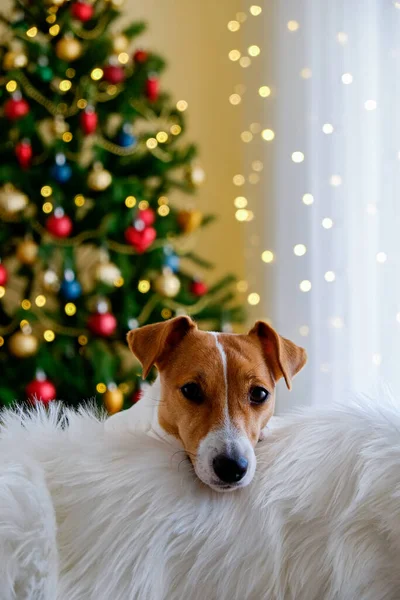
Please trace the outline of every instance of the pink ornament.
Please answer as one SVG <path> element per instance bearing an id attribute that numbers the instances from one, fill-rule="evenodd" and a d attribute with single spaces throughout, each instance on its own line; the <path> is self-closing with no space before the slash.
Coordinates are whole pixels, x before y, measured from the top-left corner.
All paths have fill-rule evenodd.
<path id="1" fill-rule="evenodd" d="M 42 380 L 35 379 L 28 384 L 26 388 L 26 392 L 27 398 L 31 403 L 40 402 L 47 404 L 48 403 L 56 398 L 56 389 L 52 382 L 46 379 Z"/>
<path id="2" fill-rule="evenodd" d="M 105 313 L 96 313 L 90 316 L 87 322 L 88 327 L 92 333 L 100 337 L 109 337 L 113 335 L 117 327 L 117 321 L 115 317 L 112 313 L 107 312 Z"/>
<path id="3" fill-rule="evenodd" d="M 139 254 L 144 253 L 147 248 L 149 248 L 156 238 L 156 230 L 152 227 L 147 227 L 142 230 L 139 230 L 132 226 L 127 228 L 125 232 L 125 236 L 126 242 L 132 246 L 136 249 Z"/>

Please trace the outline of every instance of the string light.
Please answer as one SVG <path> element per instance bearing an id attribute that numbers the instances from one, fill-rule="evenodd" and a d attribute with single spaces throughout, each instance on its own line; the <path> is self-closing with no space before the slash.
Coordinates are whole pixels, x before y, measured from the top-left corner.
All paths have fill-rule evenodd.
<path id="1" fill-rule="evenodd" d="M 68 68 L 66 71 L 66 76 L 70 78 L 72 78 L 74 77 L 76 73 L 75 69 L 71 68 Z"/>
<path id="2" fill-rule="evenodd" d="M 125 282 L 123 277 L 118 277 L 118 278 L 114 280 L 113 285 L 118 288 L 122 287 L 123 286 Z"/>
<path id="3" fill-rule="evenodd" d="M 6 291 L 4 287 L 2 286 L 0 286 L 0 298 L 3 298 L 5 295 Z"/>
<path id="4" fill-rule="evenodd" d="M 260 300 L 260 295 L 257 293 L 254 292 L 249 294 L 247 300 L 250 305 L 255 306 L 259 304 Z"/>
<path id="5" fill-rule="evenodd" d="M 157 211 L 160 216 L 164 217 L 168 215 L 170 211 L 170 209 L 167 205 L 163 205 L 159 207 Z"/>
<path id="6" fill-rule="evenodd" d="M 303 203 L 308 206 L 313 204 L 314 202 L 314 198 L 312 194 L 310 193 L 305 193 L 302 198 Z"/>
<path id="7" fill-rule="evenodd" d="M 149 138 L 146 142 L 146 146 L 150 149 L 154 149 L 157 147 L 158 143 L 156 139 L 154 138 Z"/>
<path id="8" fill-rule="evenodd" d="M 175 124 L 171 126 L 170 131 L 172 135 L 179 135 L 181 133 L 182 129 L 179 125 Z"/>
<path id="9" fill-rule="evenodd" d="M 249 183 L 253 184 L 257 184 L 259 182 L 260 178 L 258 174 L 256 173 L 251 173 L 248 178 Z"/>
<path id="10" fill-rule="evenodd" d="M 29 310 L 31 307 L 31 303 L 28 299 L 24 299 L 21 303 L 21 307 L 25 310 Z"/>
<path id="11" fill-rule="evenodd" d="M 248 289 L 248 282 L 244 280 L 241 280 L 237 282 L 236 287 L 239 293 L 245 293 Z"/>
<path id="12" fill-rule="evenodd" d="M 252 5 L 249 10 L 250 10 L 250 12 L 253 16 L 257 16 L 261 14 L 262 10 L 261 6 L 257 5 Z"/>
<path id="13" fill-rule="evenodd" d="M 103 383 L 101 382 L 96 385 L 96 389 L 98 393 L 105 393 L 107 389 L 107 386 Z"/>
<path id="14" fill-rule="evenodd" d="M 38 295 L 35 299 L 35 304 L 39 307 L 41 307 L 45 306 L 46 302 L 46 297 L 43 295 Z"/>
<path id="15" fill-rule="evenodd" d="M 239 196 L 235 198 L 234 202 L 234 206 L 237 208 L 244 208 L 247 206 L 248 202 L 246 198 L 242 196 Z"/>
<path id="16" fill-rule="evenodd" d="M 302 292 L 306 293 L 310 291 L 312 287 L 312 285 L 310 281 L 308 280 L 304 280 L 300 282 L 299 287 Z"/>
<path id="17" fill-rule="evenodd" d="M 159 206 L 166 205 L 169 203 L 168 197 L 164 196 L 160 196 L 157 201 L 159 205 Z"/>
<path id="18" fill-rule="evenodd" d="M 377 107 L 377 102 L 374 100 L 367 100 L 364 105 L 366 110 L 371 111 L 376 109 Z"/>
<path id="19" fill-rule="evenodd" d="M 325 281 L 330 283 L 335 281 L 336 277 L 335 273 L 332 271 L 327 271 L 324 276 Z"/>
<path id="20" fill-rule="evenodd" d="M 50 15 L 46 18 L 46 22 L 50 24 L 54 23 L 56 20 L 56 15 L 52 14 Z"/>
<path id="21" fill-rule="evenodd" d="M 77 102 L 77 107 L 81 109 L 85 109 L 87 105 L 88 104 L 86 99 L 79 99 Z"/>
<path id="22" fill-rule="evenodd" d="M 50 202 L 45 202 L 42 207 L 43 212 L 46 214 L 48 214 L 52 212 L 53 208 L 53 204 Z"/>
<path id="23" fill-rule="evenodd" d="M 337 187 L 341 185 L 342 183 L 342 179 L 340 175 L 332 175 L 330 178 L 330 185 L 334 186 L 332 187 Z"/>
<path id="24" fill-rule="evenodd" d="M 176 105 L 176 108 L 181 112 L 185 111 L 188 107 L 188 102 L 184 100 L 179 100 Z"/>
<path id="25" fill-rule="evenodd" d="M 230 21 L 229 21 L 227 26 L 229 30 L 229 31 L 234 32 L 238 31 L 240 28 L 240 24 L 238 21 L 234 20 Z"/>
<path id="26" fill-rule="evenodd" d="M 332 317 L 330 320 L 330 322 L 333 328 L 338 329 L 342 329 L 344 326 L 344 321 L 342 317 Z"/>
<path id="27" fill-rule="evenodd" d="M 72 85 L 71 81 L 69 80 L 62 80 L 59 85 L 59 89 L 64 92 L 65 92 L 71 89 Z"/>
<path id="28" fill-rule="evenodd" d="M 307 337 L 309 334 L 309 327 L 306 325 L 304 325 L 299 328 L 299 332 L 302 337 Z"/>
<path id="29" fill-rule="evenodd" d="M 274 253 L 270 250 L 266 250 L 262 252 L 261 257 L 262 261 L 266 263 L 270 263 L 273 262 L 274 258 Z"/>
<path id="30" fill-rule="evenodd" d="M 303 162 L 305 157 L 303 153 L 299 151 L 296 151 L 292 153 L 292 161 L 296 163 L 300 163 Z"/>
<path id="31" fill-rule="evenodd" d="M 258 45 L 251 45 L 248 49 L 248 54 L 253 57 L 259 56 L 259 55 L 261 51 Z"/>
<path id="32" fill-rule="evenodd" d="M 75 304 L 71 303 L 67 303 L 64 309 L 67 316 L 73 316 L 75 315 L 77 310 Z"/>
<path id="33" fill-rule="evenodd" d="M 322 227 L 326 229 L 331 229 L 333 226 L 333 221 L 332 219 L 327 217 L 322 220 Z"/>
<path id="34" fill-rule="evenodd" d="M 353 78 L 352 74 L 348 73 L 344 73 L 341 78 L 343 84 L 348 85 L 352 83 L 353 82 Z"/>
<path id="35" fill-rule="evenodd" d="M 236 93 L 229 95 L 229 102 L 233 105 L 239 105 L 242 99 L 240 95 Z"/>
<path id="36" fill-rule="evenodd" d="M 246 68 L 251 65 L 251 60 L 249 57 L 245 56 L 240 58 L 239 63 L 241 67 Z"/>
<path id="37" fill-rule="evenodd" d="M 161 130 L 158 134 L 157 132 L 156 138 L 159 143 L 165 143 L 168 139 L 168 135 L 166 132 L 162 131 Z"/>
<path id="38" fill-rule="evenodd" d="M 140 280 L 138 284 L 138 290 L 142 293 L 147 293 L 150 289 L 150 282 L 147 280 Z"/>
<path id="39" fill-rule="evenodd" d="M 259 95 L 264 98 L 269 97 L 271 94 L 271 89 L 268 87 L 270 86 L 263 85 L 265 86 L 261 86 L 258 91 Z"/>
<path id="40" fill-rule="evenodd" d="M 49 29 L 49 31 L 50 35 L 55 36 L 57 36 L 58 35 L 60 31 L 60 26 L 57 24 L 53 24 Z"/>
<path id="41" fill-rule="evenodd" d="M 54 331 L 50 330 L 46 330 L 43 334 L 45 341 L 50 342 L 54 341 L 55 337 L 55 335 Z"/>
<path id="42" fill-rule="evenodd" d="M 300 257 L 306 254 L 307 250 L 306 246 L 303 244 L 298 244 L 294 246 L 293 251 L 296 256 Z"/>
<path id="43" fill-rule="evenodd" d="M 306 80 L 311 78 L 312 76 L 312 72 L 311 68 L 307 67 L 304 67 L 300 72 L 300 74 L 301 78 L 306 79 Z"/>
<path id="44" fill-rule="evenodd" d="M 0 346 L 1 348 L 4 344 L 4 338 L 0 336 Z"/>
<path id="45" fill-rule="evenodd" d="M 149 202 L 145 200 L 143 200 L 139 202 L 138 207 L 141 210 L 147 210 L 149 207 Z"/>
<path id="46" fill-rule="evenodd" d="M 117 87 L 114 85 L 109 85 L 108 87 L 107 85 L 106 93 L 111 96 L 115 95 L 117 91 Z"/>
<path id="47" fill-rule="evenodd" d="M 172 312 L 171 310 L 167 308 L 163 308 L 161 312 L 161 314 L 162 318 L 167 319 L 168 319 L 172 316 Z"/>
<path id="48" fill-rule="evenodd" d="M 84 335 L 80 335 L 78 338 L 78 343 L 83 346 L 87 344 L 88 342 L 88 338 Z"/>
<path id="49" fill-rule="evenodd" d="M 241 133 L 241 136 L 240 136 L 243 142 L 247 143 L 253 140 L 253 134 L 249 131 L 245 131 Z"/>
<path id="50" fill-rule="evenodd" d="M 251 167 L 252 165 L 252 169 L 257 172 L 261 172 L 263 169 L 263 163 L 259 160 L 255 160 L 257 161 L 253 161 Z"/>
<path id="51" fill-rule="evenodd" d="M 122 64 L 127 64 L 129 61 L 129 55 L 125 52 L 121 52 L 118 56 L 118 61 Z"/>
<path id="52" fill-rule="evenodd" d="M 344 32 L 339 32 L 337 35 L 337 41 L 342 45 L 343 45 L 347 44 L 348 40 L 348 35 Z"/>
<path id="53" fill-rule="evenodd" d="M 136 204 L 136 198 L 133 196 L 128 196 L 127 198 L 126 196 L 125 203 L 126 207 L 131 208 L 133 208 Z"/>
<path id="54" fill-rule="evenodd" d="M 104 73 L 102 69 L 97 67 L 98 68 L 94 68 L 91 72 L 91 77 L 94 81 L 98 81 L 99 80 L 103 77 Z"/>
<path id="55" fill-rule="evenodd" d="M 327 134 L 328 135 L 333 133 L 334 129 L 333 125 L 328 123 L 325 123 L 322 128 L 323 133 Z"/>
<path id="56" fill-rule="evenodd" d="M 239 174 L 238 174 L 233 177 L 233 184 L 236 186 L 240 186 L 244 184 L 245 183 L 245 179 L 243 175 Z"/>
<path id="57" fill-rule="evenodd" d="M 73 140 L 73 135 L 70 131 L 66 132 L 62 135 L 62 140 L 67 143 L 68 143 Z"/>
<path id="58" fill-rule="evenodd" d="M 77 207 L 83 207 L 86 201 L 85 198 L 82 194 L 79 194 L 74 197 L 74 202 Z"/>
<path id="59" fill-rule="evenodd" d="M 264 129 L 261 133 L 262 138 L 266 141 L 271 141 L 275 138 L 275 134 L 273 130 L 269 129 Z"/>
<path id="60" fill-rule="evenodd" d="M 287 27 L 290 32 L 294 32 L 298 30 L 300 26 L 298 22 L 294 20 L 290 20 L 287 24 Z"/>
<path id="61" fill-rule="evenodd" d="M 17 88 L 17 84 L 15 80 L 11 80 L 7 82 L 6 86 L 6 90 L 11 93 L 15 91 Z"/>
<path id="62" fill-rule="evenodd" d="M 51 196 L 52 192 L 52 188 L 50 186 L 46 185 L 41 188 L 41 192 L 40 192 L 43 197 L 47 197 Z"/>
<path id="63" fill-rule="evenodd" d="M 235 213 L 235 217 L 239 222 L 243 222 L 248 220 L 249 215 L 249 211 L 243 208 L 244 209 L 238 209 Z"/>
<path id="64" fill-rule="evenodd" d="M 234 49 L 229 52 L 228 56 L 231 61 L 238 61 L 241 57 L 241 53 L 239 50 L 235 49 Z"/>
<path id="65" fill-rule="evenodd" d="M 382 264 L 386 262 L 387 260 L 387 254 L 384 252 L 379 252 L 376 256 L 377 263 L 378 262 Z"/>

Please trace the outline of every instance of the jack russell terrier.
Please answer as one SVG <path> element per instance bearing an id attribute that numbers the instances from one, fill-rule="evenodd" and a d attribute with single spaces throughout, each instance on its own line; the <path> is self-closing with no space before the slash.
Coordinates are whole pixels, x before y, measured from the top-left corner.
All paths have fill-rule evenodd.
<path id="1" fill-rule="evenodd" d="M 143 378 L 147 377 L 153 365 L 157 367 L 160 381 L 150 388 L 150 400 L 154 413 L 154 400 L 157 404 L 155 415 L 157 428 L 180 442 L 201 481 L 217 491 L 224 492 L 247 486 L 252 480 L 256 469 L 255 445 L 263 436 L 263 430 L 273 414 L 275 399 L 275 385 L 282 376 L 290 390 L 293 377 L 302 369 L 306 362 L 306 351 L 279 335 L 266 323 L 259 320 L 247 334 L 231 334 L 200 331 L 189 317 L 181 316 L 162 323 L 152 324 L 129 332 L 127 338 L 130 349 L 143 366 Z M 110 423 L 116 418 L 123 419 L 123 412 L 109 419 Z M 146 403 L 146 393 L 137 406 Z M 154 399 L 154 391 L 158 389 L 158 397 Z"/>

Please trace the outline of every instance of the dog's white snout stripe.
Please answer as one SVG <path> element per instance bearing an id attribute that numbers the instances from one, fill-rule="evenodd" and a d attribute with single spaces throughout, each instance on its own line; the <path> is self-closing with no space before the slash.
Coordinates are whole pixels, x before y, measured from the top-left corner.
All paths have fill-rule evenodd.
<path id="1" fill-rule="evenodd" d="M 230 421 L 228 399 L 228 381 L 227 360 L 227 356 L 223 347 L 218 337 L 218 333 L 214 332 L 210 332 L 215 339 L 216 346 L 221 358 L 223 370 L 225 389 L 224 415 L 224 425 L 228 430 L 231 424 Z"/>

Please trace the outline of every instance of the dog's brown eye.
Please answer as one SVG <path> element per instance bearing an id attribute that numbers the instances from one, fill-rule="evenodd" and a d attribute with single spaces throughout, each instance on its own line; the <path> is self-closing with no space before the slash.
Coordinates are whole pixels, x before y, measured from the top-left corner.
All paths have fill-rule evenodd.
<path id="1" fill-rule="evenodd" d="M 203 399 L 202 391 L 200 386 L 194 382 L 190 382 L 181 387 L 181 391 L 184 397 L 189 400 L 196 403 L 201 403 Z"/>
<path id="2" fill-rule="evenodd" d="M 266 389 L 260 386 L 254 386 L 250 391 L 249 397 L 252 404 L 256 404 L 257 405 L 262 404 L 267 401 L 268 398 L 270 394 L 269 393 Z"/>

